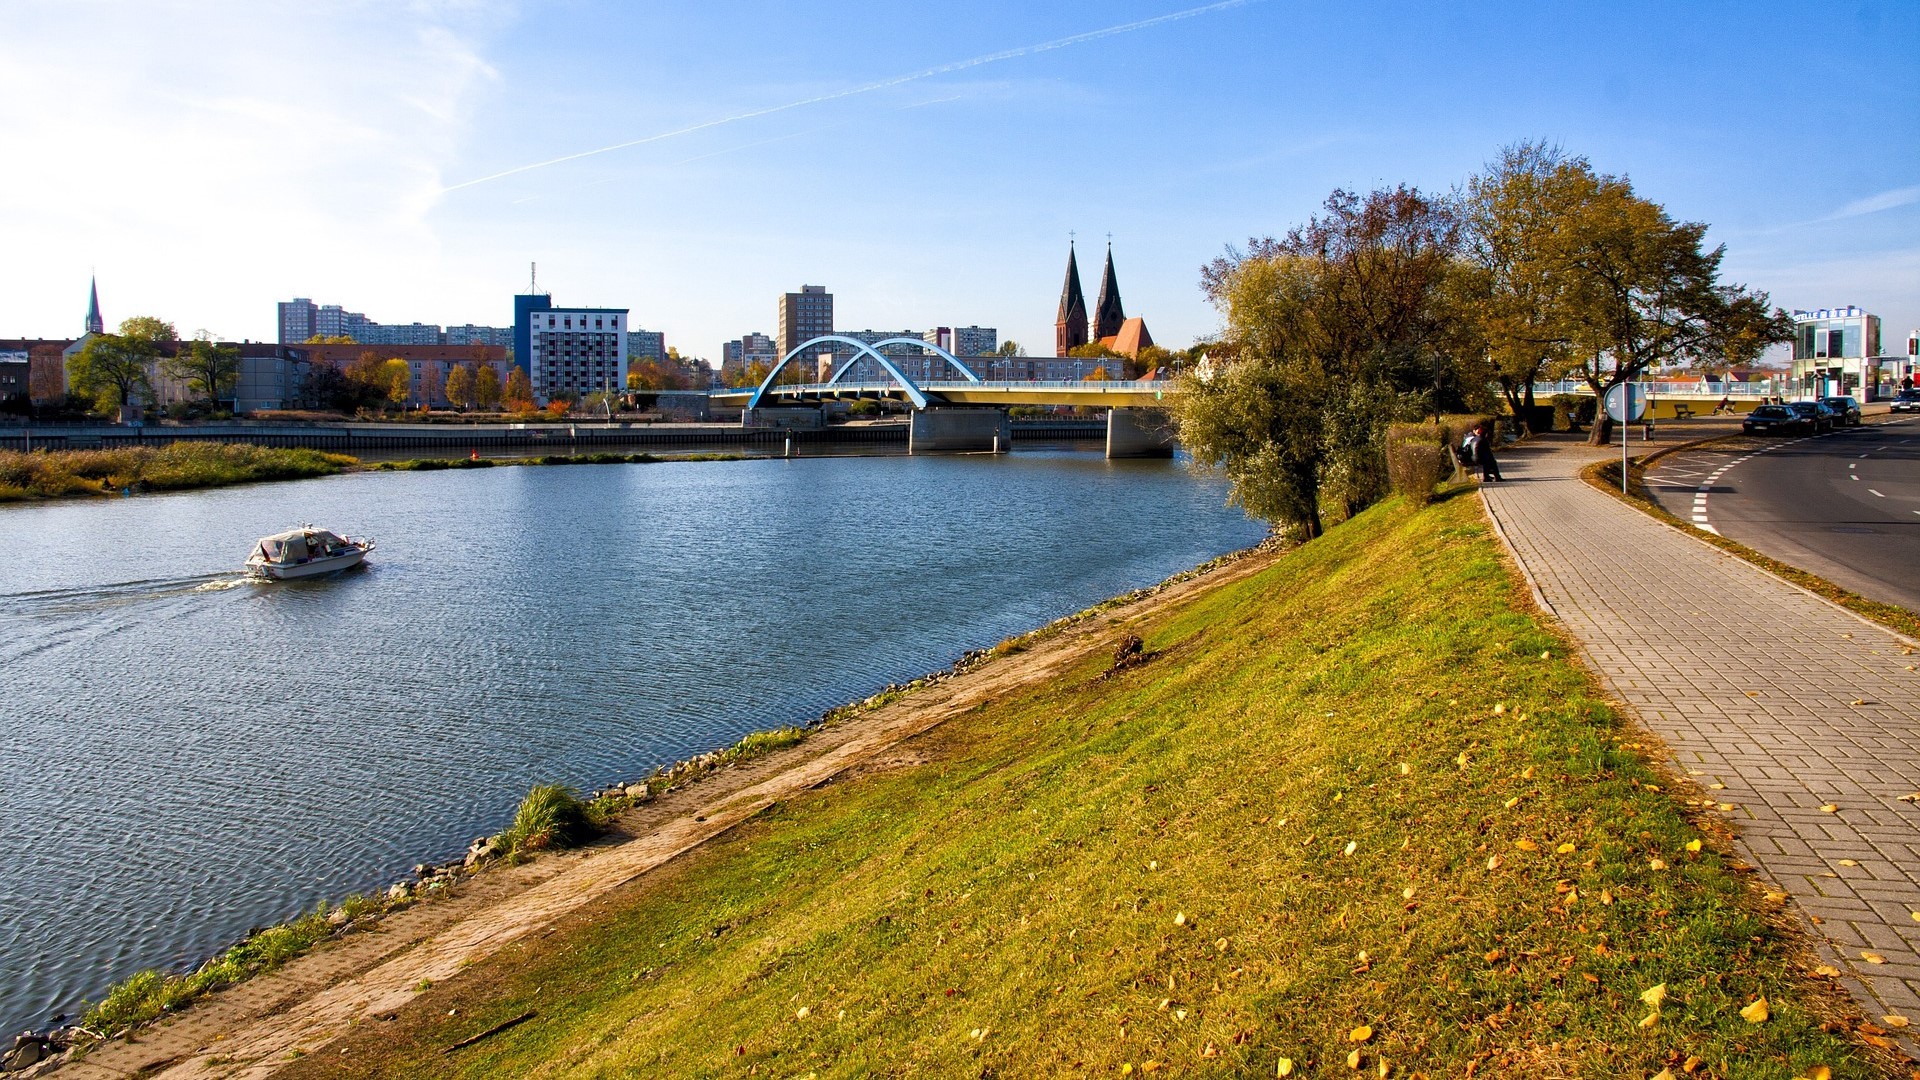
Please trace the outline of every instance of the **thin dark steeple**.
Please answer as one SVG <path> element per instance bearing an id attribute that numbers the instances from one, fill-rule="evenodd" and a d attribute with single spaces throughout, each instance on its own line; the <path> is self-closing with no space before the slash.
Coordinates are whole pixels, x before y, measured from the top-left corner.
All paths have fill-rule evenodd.
<path id="1" fill-rule="evenodd" d="M 1112 260 L 1111 244 L 1109 243 L 1091 334 L 1092 340 L 1100 341 L 1118 334 L 1126 320 Z"/>
<path id="2" fill-rule="evenodd" d="M 97 277 L 90 282 L 90 297 L 85 326 L 87 334 L 99 334 L 104 333 L 104 324 L 99 305 L 97 290 Z"/>
<path id="3" fill-rule="evenodd" d="M 1070 240 L 1069 259 L 1056 324 L 1056 356 L 1068 356 L 1071 349 L 1088 344 L 1088 316 L 1077 268 L 1077 262 L 1073 246 Z"/>

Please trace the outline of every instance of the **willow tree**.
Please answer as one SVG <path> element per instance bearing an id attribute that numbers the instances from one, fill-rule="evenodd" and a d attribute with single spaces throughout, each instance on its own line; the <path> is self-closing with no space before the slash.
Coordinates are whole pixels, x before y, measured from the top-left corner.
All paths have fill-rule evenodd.
<path id="1" fill-rule="evenodd" d="M 1280 239 L 1252 239 L 1244 251 L 1232 249 L 1203 270 L 1203 288 L 1223 317 L 1223 337 L 1208 375 L 1194 375 L 1174 407 L 1182 441 L 1202 468 L 1218 468 L 1232 481 L 1232 499 L 1250 512 L 1304 538 L 1319 534 L 1326 516 L 1346 517 L 1386 493 L 1384 430 L 1393 422 L 1466 405 L 1484 394 L 1484 365 L 1451 316 L 1452 281 L 1459 275 L 1458 230 L 1448 206 L 1403 185 L 1365 195 L 1335 190 L 1317 216 Z"/>

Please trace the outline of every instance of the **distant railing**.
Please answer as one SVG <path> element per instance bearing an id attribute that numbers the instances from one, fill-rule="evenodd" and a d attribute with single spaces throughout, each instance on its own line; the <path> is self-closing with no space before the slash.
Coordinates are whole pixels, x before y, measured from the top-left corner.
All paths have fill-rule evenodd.
<path id="1" fill-rule="evenodd" d="M 973 391 L 998 389 L 1007 390 L 1059 389 L 1106 390 L 1137 392 L 1172 390 L 1177 385 L 1171 380 L 1140 381 L 1136 380 L 1041 380 L 988 378 L 978 382 L 955 380 L 923 381 L 915 383 L 923 390 L 960 390 Z M 901 387 L 893 381 L 852 383 L 843 381 L 837 383 L 778 384 L 768 389 L 768 393 L 839 394 L 869 392 L 897 392 Z M 751 393 L 752 387 L 712 391 L 716 394 Z"/>
<path id="2" fill-rule="evenodd" d="M 1786 379 L 1738 382 L 1732 381 L 1710 382 L 1684 381 L 1675 382 L 1653 381 L 1641 383 L 1653 397 L 1743 398 L 1776 396 L 1785 392 Z M 1536 398 L 1546 397 L 1557 394 L 1592 395 L 1593 389 L 1583 380 L 1565 380 L 1556 382 L 1544 382 L 1533 384 Z"/>

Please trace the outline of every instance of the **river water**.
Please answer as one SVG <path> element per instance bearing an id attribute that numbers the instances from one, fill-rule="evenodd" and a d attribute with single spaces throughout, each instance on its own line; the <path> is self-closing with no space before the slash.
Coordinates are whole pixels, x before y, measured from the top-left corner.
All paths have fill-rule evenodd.
<path id="1" fill-rule="evenodd" d="M 139 968 L 190 966 L 253 928 L 406 876 L 414 862 L 457 857 L 471 838 L 498 830 L 531 783 L 556 781 L 586 788 L 627 778 L 948 665 L 961 654 L 1259 540 L 1263 530 L 1223 504 L 1223 489 L 1168 461 L 1112 462 L 1082 451 L 997 456 L 856 458 L 532 467 L 349 476 L 173 495 L 0 508 L 0 1033 L 42 1024 Z M 367 567 L 326 579 L 263 585 L 237 573 L 255 538 L 306 521 L 379 541 Z"/>

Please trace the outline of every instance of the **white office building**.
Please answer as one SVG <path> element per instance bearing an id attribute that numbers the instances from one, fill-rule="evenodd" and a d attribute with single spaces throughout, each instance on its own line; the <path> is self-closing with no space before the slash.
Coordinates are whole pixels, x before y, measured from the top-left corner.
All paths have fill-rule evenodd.
<path id="1" fill-rule="evenodd" d="M 582 395 L 606 390 L 625 391 L 628 369 L 628 309 L 555 307 L 530 313 L 528 370 L 536 400 L 543 404 L 559 394 Z"/>

